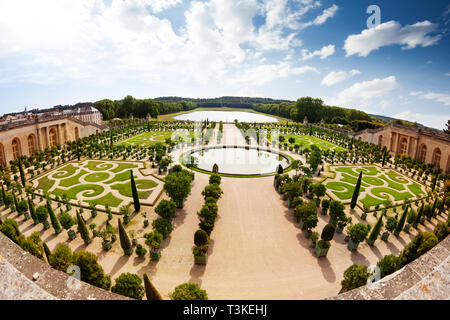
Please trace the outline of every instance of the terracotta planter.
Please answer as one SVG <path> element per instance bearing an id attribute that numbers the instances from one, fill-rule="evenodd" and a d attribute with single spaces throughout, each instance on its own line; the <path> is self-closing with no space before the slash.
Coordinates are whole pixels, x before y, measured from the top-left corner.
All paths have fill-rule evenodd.
<path id="1" fill-rule="evenodd" d="M 357 249 L 359 245 L 359 242 L 353 242 L 350 238 L 350 241 L 348 243 L 348 249 L 352 251 L 358 250 Z"/>
<path id="2" fill-rule="evenodd" d="M 328 248 L 321 248 L 320 246 L 316 245 L 315 249 L 315 253 L 317 257 L 322 257 L 326 256 L 329 250 L 329 246 Z"/>
<path id="3" fill-rule="evenodd" d="M 200 256 L 194 256 L 195 264 L 206 265 L 207 261 L 207 253 L 204 254 L 206 255 Z"/>

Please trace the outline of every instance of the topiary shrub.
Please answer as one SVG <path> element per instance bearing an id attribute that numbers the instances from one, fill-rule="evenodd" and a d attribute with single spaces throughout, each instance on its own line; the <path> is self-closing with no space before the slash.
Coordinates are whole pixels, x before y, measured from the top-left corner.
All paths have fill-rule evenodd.
<path id="1" fill-rule="evenodd" d="M 176 204 L 173 200 L 168 200 L 162 199 L 155 209 L 155 212 L 160 216 L 165 219 L 170 220 L 176 217 Z"/>
<path id="2" fill-rule="evenodd" d="M 417 258 L 422 254 L 428 251 L 438 243 L 438 238 L 434 234 L 427 232 L 420 232 L 401 252 L 399 256 L 400 260 L 401 267 L 402 267 L 411 262 Z"/>
<path id="3" fill-rule="evenodd" d="M 141 300 L 144 294 L 144 288 L 142 285 L 142 280 L 137 274 L 127 273 L 122 273 L 115 281 L 115 285 L 111 289 L 112 292 L 125 296 L 136 299 Z"/>
<path id="4" fill-rule="evenodd" d="M 174 300 L 208 300 L 208 296 L 207 295 L 206 290 L 202 290 L 196 283 L 185 283 L 176 287 L 173 293 L 170 294 L 170 297 Z"/>
<path id="5" fill-rule="evenodd" d="M 450 222 L 441 222 L 437 224 L 433 231 L 433 232 L 436 236 L 439 242 L 445 239 L 450 233 L 450 225 L 449 227 Z"/>
<path id="6" fill-rule="evenodd" d="M 354 264 L 348 268 L 344 272 L 344 278 L 341 282 L 342 288 L 340 293 L 349 291 L 367 284 L 367 281 L 370 275 L 367 270 L 367 266 Z"/>
<path id="7" fill-rule="evenodd" d="M 381 277 L 384 277 L 395 272 L 396 271 L 400 269 L 400 260 L 396 255 L 390 254 L 392 255 L 387 255 L 378 261 L 377 265 L 380 269 L 381 275 Z"/>
<path id="8" fill-rule="evenodd" d="M 63 272 L 67 272 L 68 267 L 73 264 L 73 255 L 72 251 L 68 245 L 64 244 L 59 244 L 56 248 L 54 252 L 50 255 L 49 260 L 49 264 L 55 269 Z"/>
<path id="9" fill-rule="evenodd" d="M 194 244 L 197 246 L 203 246 L 208 244 L 209 240 L 208 234 L 203 230 L 199 229 L 201 230 L 197 230 L 194 235 Z"/>
<path id="10" fill-rule="evenodd" d="M 153 221 L 152 224 L 153 229 L 158 232 L 162 235 L 164 239 L 168 237 L 172 230 L 172 224 L 167 220 L 163 218 L 158 218 Z"/>

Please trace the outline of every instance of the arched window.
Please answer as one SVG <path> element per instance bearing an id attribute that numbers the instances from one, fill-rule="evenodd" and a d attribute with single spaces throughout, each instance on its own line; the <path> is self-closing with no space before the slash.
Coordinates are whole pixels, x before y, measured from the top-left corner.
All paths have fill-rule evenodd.
<path id="1" fill-rule="evenodd" d="M 436 148 L 433 152 L 432 163 L 435 168 L 439 168 L 440 167 L 441 153 L 440 149 L 438 148 Z"/>
<path id="2" fill-rule="evenodd" d="M 378 146 L 380 146 L 381 148 L 383 141 L 383 137 L 381 134 L 378 139 Z"/>
<path id="3" fill-rule="evenodd" d="M 56 129 L 52 128 L 49 132 L 49 136 L 50 146 L 56 146 L 58 144 L 57 137 Z"/>
<path id="4" fill-rule="evenodd" d="M 402 154 L 406 154 L 407 152 L 407 147 L 408 141 L 407 143 L 407 138 L 403 138 L 400 140 L 399 153 Z"/>
<path id="5" fill-rule="evenodd" d="M 427 148 L 425 144 L 422 144 L 419 148 L 418 161 L 423 162 L 425 162 L 426 158 Z"/>
<path id="6" fill-rule="evenodd" d="M 21 155 L 21 151 L 20 140 L 18 138 L 14 138 L 12 142 L 12 146 L 13 156 L 14 160 L 17 160 Z"/>
<path id="7" fill-rule="evenodd" d="M 6 165 L 6 159 L 5 157 L 3 144 L 0 143 L 0 164 L 5 165 Z"/>
<path id="8" fill-rule="evenodd" d="M 30 134 L 28 137 L 28 144 L 29 154 L 31 155 L 35 152 L 37 151 L 36 144 L 36 138 L 34 134 Z"/>
<path id="9" fill-rule="evenodd" d="M 447 161 L 447 164 L 446 173 L 450 173 L 450 154 Z"/>
<path id="10" fill-rule="evenodd" d="M 74 131 L 75 133 L 75 138 L 76 140 L 79 139 L 79 132 L 78 127 L 75 127 Z"/>

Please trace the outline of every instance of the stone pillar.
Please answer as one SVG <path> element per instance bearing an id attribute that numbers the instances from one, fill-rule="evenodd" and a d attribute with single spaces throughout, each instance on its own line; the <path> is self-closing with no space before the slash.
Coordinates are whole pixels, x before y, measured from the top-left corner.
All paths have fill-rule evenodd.
<path id="1" fill-rule="evenodd" d="M 47 128 L 46 126 L 44 129 L 45 133 L 45 137 L 46 147 L 50 147 L 49 134 L 48 126 Z"/>
<path id="2" fill-rule="evenodd" d="M 40 130 L 41 130 L 38 126 L 37 131 L 37 146 L 36 146 L 38 150 L 38 151 L 42 151 L 43 150 L 42 145 L 41 133 Z"/>
<path id="3" fill-rule="evenodd" d="M 60 125 L 59 123 L 56 127 L 57 137 L 57 145 L 62 145 L 61 132 Z"/>

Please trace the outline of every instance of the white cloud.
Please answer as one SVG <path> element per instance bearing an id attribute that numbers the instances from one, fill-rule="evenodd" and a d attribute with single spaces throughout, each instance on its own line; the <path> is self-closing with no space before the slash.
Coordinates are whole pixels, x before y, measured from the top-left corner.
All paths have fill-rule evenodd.
<path id="1" fill-rule="evenodd" d="M 373 28 L 364 30 L 359 34 L 351 35 L 346 38 L 344 47 L 347 56 L 358 54 L 360 56 L 365 57 L 369 55 L 372 51 L 377 50 L 381 47 L 393 45 L 395 44 L 402 45 L 402 49 L 412 49 L 418 46 L 427 47 L 438 43 L 442 36 L 441 35 L 429 36 L 430 33 L 434 32 L 437 28 L 437 24 L 434 24 L 428 21 L 418 22 L 412 25 L 401 26 L 397 21 L 390 21 L 389 22 L 383 23 Z"/>
<path id="2" fill-rule="evenodd" d="M 450 106 L 450 94 L 446 94 L 440 93 L 431 92 L 425 93 L 421 91 L 413 91 L 409 93 L 412 96 L 416 96 L 423 99 L 434 100 L 434 101 L 442 103 L 447 106 Z"/>
<path id="3" fill-rule="evenodd" d="M 318 16 L 313 20 L 305 23 L 301 23 L 299 26 L 300 30 L 314 25 L 321 25 L 325 23 L 328 19 L 334 17 L 336 14 L 339 8 L 336 4 L 333 4 L 332 6 L 324 10 L 323 10 L 322 14 Z"/>
<path id="4" fill-rule="evenodd" d="M 308 66 L 295 67 L 290 64 L 286 62 L 281 62 L 277 64 L 269 64 L 253 66 L 250 66 L 235 75 L 235 77 L 229 79 L 228 82 L 231 86 L 236 87 L 242 86 L 251 83 L 257 86 L 261 86 L 266 84 L 278 78 L 286 78 L 290 76 L 296 75 L 300 75 L 308 72 L 312 72 L 318 74 L 320 73 L 318 69 Z"/>
<path id="5" fill-rule="evenodd" d="M 405 111 L 392 115 L 392 117 L 413 122 L 416 122 L 426 126 L 442 130 L 445 126 L 445 124 L 450 117 L 450 114 L 444 115 L 435 115 L 427 113 L 416 113 L 408 111 Z"/>
<path id="6" fill-rule="evenodd" d="M 446 73 L 445 72 L 445 76 L 450 77 L 450 72 Z"/>
<path id="7" fill-rule="evenodd" d="M 331 72 L 324 77 L 320 85 L 331 86 L 341 82 L 345 81 L 356 75 L 358 75 L 362 73 L 358 70 L 354 69 L 353 70 L 346 72 L 348 71 L 335 71 Z"/>
<path id="8" fill-rule="evenodd" d="M 376 78 L 370 81 L 358 82 L 354 84 L 350 87 L 342 91 L 332 100 L 334 104 L 344 107 L 359 108 L 367 109 L 372 107 L 373 103 L 378 99 L 382 99 L 383 98 L 398 86 L 395 76 L 390 76 L 383 79 Z"/>
<path id="9" fill-rule="evenodd" d="M 181 3 L 182 3 L 183 0 L 151 0 L 147 2 L 151 7 L 153 11 L 153 12 L 157 13 L 163 11 L 167 9 L 175 6 Z"/>
<path id="10" fill-rule="evenodd" d="M 304 61 L 312 58 L 319 55 L 320 59 L 325 59 L 329 56 L 333 55 L 335 52 L 335 45 L 330 44 L 330 45 L 322 47 L 320 50 L 317 50 L 313 52 L 309 52 L 311 51 L 305 49 L 303 50 L 302 51 L 302 60 Z"/>

